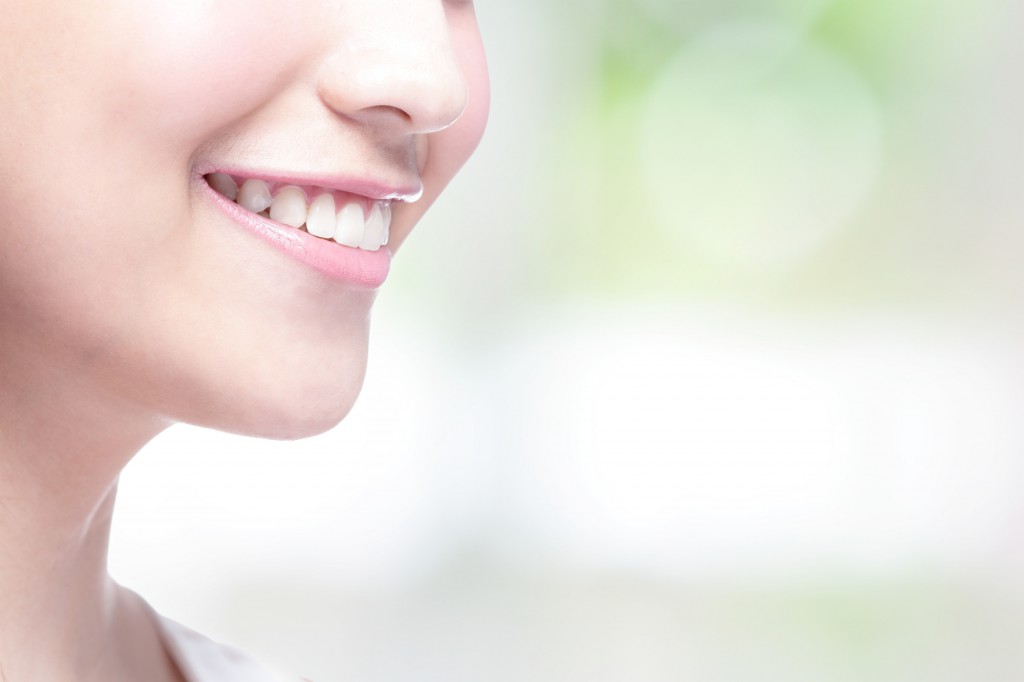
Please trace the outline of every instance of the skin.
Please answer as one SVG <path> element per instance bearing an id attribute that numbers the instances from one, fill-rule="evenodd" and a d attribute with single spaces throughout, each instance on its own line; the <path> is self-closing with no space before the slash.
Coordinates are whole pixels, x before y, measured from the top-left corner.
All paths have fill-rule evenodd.
<path id="1" fill-rule="evenodd" d="M 401 186 L 423 182 L 422 200 L 395 207 L 389 248 L 394 252 L 474 149 L 484 129 L 489 98 L 485 63 L 471 1 L 428 0 L 180 0 L 174 4 L 152 0 L 0 0 L 6 28 L 0 46 L 0 371 L 0 665 L 6 680 L 179 680 L 136 596 L 111 582 L 106 572 L 106 547 L 118 473 L 139 448 L 171 423 L 187 422 L 250 435 L 288 439 L 317 434 L 337 424 L 349 411 L 363 382 L 370 309 L 376 292 L 326 278 L 237 228 L 199 189 L 196 172 L 210 164 L 261 171 L 353 176 Z"/>

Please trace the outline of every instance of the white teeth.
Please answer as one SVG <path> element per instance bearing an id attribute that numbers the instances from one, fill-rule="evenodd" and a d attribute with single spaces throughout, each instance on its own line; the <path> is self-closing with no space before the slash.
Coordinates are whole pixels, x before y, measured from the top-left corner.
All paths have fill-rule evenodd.
<path id="1" fill-rule="evenodd" d="M 382 242 L 382 246 L 387 244 L 389 240 L 390 227 L 392 216 L 392 211 L 390 202 L 388 202 L 383 204 L 382 211 L 384 230 L 384 237 Z"/>
<path id="2" fill-rule="evenodd" d="M 364 227 L 363 209 L 358 203 L 352 202 L 347 204 L 337 213 L 337 229 L 333 237 L 336 242 L 351 247 L 358 247 L 363 239 Z"/>
<path id="3" fill-rule="evenodd" d="M 230 175 L 222 173 L 212 173 L 207 178 L 208 182 L 213 189 L 224 196 L 233 201 L 237 198 L 239 189 L 237 184 Z"/>
<path id="4" fill-rule="evenodd" d="M 306 223 L 307 231 L 314 236 L 329 239 L 334 236 L 336 229 L 336 221 L 335 202 L 333 196 L 329 194 L 322 194 L 310 204 Z"/>
<path id="5" fill-rule="evenodd" d="M 294 228 L 305 227 L 308 234 L 325 239 L 332 239 L 342 245 L 375 252 L 388 243 L 392 214 L 391 201 L 377 201 L 370 203 L 368 215 L 364 215 L 365 200 L 349 200 L 338 208 L 338 203 L 332 190 L 309 188 L 310 194 L 317 197 L 307 206 L 306 193 L 302 187 L 291 185 L 282 186 L 275 195 L 271 195 L 269 183 L 255 178 L 246 179 L 240 187 L 231 175 L 224 173 L 211 173 L 205 177 L 211 188 L 251 212 Z"/>
<path id="6" fill-rule="evenodd" d="M 305 194 L 301 188 L 292 185 L 288 185 L 279 190 L 273 199 L 270 209 L 270 218 L 275 221 L 296 228 L 301 227 L 307 220 L 307 208 Z"/>
<path id="7" fill-rule="evenodd" d="M 255 179 L 248 179 L 242 185 L 237 197 L 237 203 L 247 210 L 255 213 L 259 213 L 271 206 L 272 200 L 268 185 L 261 180 Z"/>
<path id="8" fill-rule="evenodd" d="M 386 238 L 383 217 L 379 202 L 374 204 L 366 221 L 363 237 L 358 248 L 371 251 L 377 251 Z"/>

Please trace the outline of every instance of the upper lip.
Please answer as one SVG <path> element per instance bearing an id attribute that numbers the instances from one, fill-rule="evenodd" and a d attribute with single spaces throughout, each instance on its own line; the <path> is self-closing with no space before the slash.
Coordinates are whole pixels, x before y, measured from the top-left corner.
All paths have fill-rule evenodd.
<path id="1" fill-rule="evenodd" d="M 363 196 L 376 201 L 391 201 L 414 202 L 423 194 L 423 185 L 419 178 L 396 181 L 376 178 L 371 175 L 354 175 L 325 172 L 298 172 L 267 170 L 258 170 L 226 165 L 211 165 L 196 169 L 196 175 L 203 176 L 214 173 L 223 173 L 231 175 L 262 180 L 266 182 L 321 188 L 351 194 Z"/>

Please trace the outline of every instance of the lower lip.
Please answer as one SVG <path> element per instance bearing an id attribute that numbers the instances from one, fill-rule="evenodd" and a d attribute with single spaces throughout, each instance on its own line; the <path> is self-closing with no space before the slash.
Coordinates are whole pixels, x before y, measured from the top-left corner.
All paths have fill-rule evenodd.
<path id="1" fill-rule="evenodd" d="M 376 252 L 345 246 L 334 241 L 313 236 L 301 230 L 280 224 L 248 211 L 211 188 L 201 175 L 198 180 L 217 205 L 247 231 L 264 242 L 333 280 L 341 281 L 372 289 L 380 287 L 386 279 L 390 268 L 391 253 L 384 245 Z"/>

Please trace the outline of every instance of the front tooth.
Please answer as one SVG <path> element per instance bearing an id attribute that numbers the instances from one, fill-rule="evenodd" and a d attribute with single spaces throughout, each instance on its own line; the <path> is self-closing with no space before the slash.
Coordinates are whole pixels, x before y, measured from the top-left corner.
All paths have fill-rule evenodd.
<path id="1" fill-rule="evenodd" d="M 337 214 L 337 229 L 333 237 L 336 242 L 351 247 L 358 247 L 363 239 L 364 229 L 363 209 L 357 202 L 349 202 Z"/>
<path id="2" fill-rule="evenodd" d="M 367 219 L 363 238 L 359 244 L 359 248 L 371 251 L 377 251 L 385 241 L 386 237 L 383 216 L 379 202 L 375 202 Z"/>
<path id="3" fill-rule="evenodd" d="M 237 184 L 230 175 L 223 173 L 213 173 L 207 176 L 208 183 L 214 190 L 233 201 L 237 198 L 239 189 Z"/>
<path id="4" fill-rule="evenodd" d="M 390 227 L 392 216 L 392 210 L 390 202 L 383 204 L 382 211 L 384 230 L 384 238 L 381 245 L 385 245 L 389 242 Z"/>
<path id="5" fill-rule="evenodd" d="M 279 190 L 273 199 L 270 209 L 270 216 L 272 220 L 293 227 L 298 228 L 306 222 L 307 214 L 307 208 L 305 195 L 302 189 L 296 186 L 288 185 Z"/>
<path id="6" fill-rule="evenodd" d="M 247 210 L 255 213 L 259 213 L 271 206 L 272 201 L 272 197 L 267 184 L 261 180 L 255 179 L 247 179 L 240 188 L 237 198 L 237 203 Z"/>
<path id="7" fill-rule="evenodd" d="M 329 239 L 334 236 L 337 221 L 335 209 L 335 202 L 333 196 L 325 193 L 316 198 L 310 205 L 306 221 L 307 231 L 314 236 Z"/>

